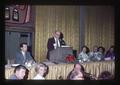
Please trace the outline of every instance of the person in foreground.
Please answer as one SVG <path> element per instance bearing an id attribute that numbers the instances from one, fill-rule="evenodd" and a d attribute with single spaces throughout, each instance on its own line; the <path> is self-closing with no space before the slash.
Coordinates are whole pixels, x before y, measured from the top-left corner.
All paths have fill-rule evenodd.
<path id="1" fill-rule="evenodd" d="M 33 80 L 45 80 L 45 76 L 47 75 L 48 71 L 48 66 L 42 63 L 40 64 L 38 64 L 35 68 L 36 73 L 37 73 L 35 77 L 34 76 Z"/>
<path id="2" fill-rule="evenodd" d="M 27 50 L 28 48 L 27 43 L 21 43 L 20 46 L 20 51 L 16 53 L 16 57 L 15 62 L 16 64 L 20 64 L 24 65 L 24 64 L 29 62 L 30 63 L 34 62 L 33 58 L 32 57 L 28 51 Z"/>
<path id="3" fill-rule="evenodd" d="M 78 64 L 75 64 L 73 70 L 68 74 L 67 79 L 70 80 L 96 80 L 96 77 L 89 73 L 85 72 L 84 68 L 80 63 L 76 63 Z"/>
<path id="4" fill-rule="evenodd" d="M 76 65 L 75 63 L 73 70 L 68 74 L 67 79 L 70 80 L 76 80 L 81 79 L 79 80 L 84 80 L 84 74 L 83 76 L 84 69 L 82 65 L 78 63 Z"/>
<path id="5" fill-rule="evenodd" d="M 11 75 L 9 79 L 14 80 L 20 80 L 24 79 L 27 69 L 28 70 L 25 66 L 21 65 L 17 65 L 19 66 L 16 66 L 14 70 L 14 74 Z"/>

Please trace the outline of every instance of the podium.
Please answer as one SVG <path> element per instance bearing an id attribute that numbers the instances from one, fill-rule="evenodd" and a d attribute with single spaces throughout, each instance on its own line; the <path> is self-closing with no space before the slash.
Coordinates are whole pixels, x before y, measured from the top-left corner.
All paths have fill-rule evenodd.
<path id="1" fill-rule="evenodd" d="M 67 55 L 73 55 L 73 51 L 72 47 L 59 47 L 54 50 L 50 51 L 50 60 L 51 62 L 62 63 L 66 63 L 66 59 Z"/>

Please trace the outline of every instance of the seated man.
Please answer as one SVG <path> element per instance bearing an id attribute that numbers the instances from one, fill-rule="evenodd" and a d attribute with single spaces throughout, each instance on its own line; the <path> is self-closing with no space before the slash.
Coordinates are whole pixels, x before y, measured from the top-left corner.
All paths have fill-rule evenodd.
<path id="1" fill-rule="evenodd" d="M 28 51 L 27 50 L 27 43 L 21 43 L 20 46 L 20 50 L 21 51 L 17 52 L 15 62 L 17 64 L 25 64 L 27 61 L 27 63 L 30 62 L 30 63 L 34 62 L 33 58 L 32 57 Z"/>
<path id="2" fill-rule="evenodd" d="M 37 74 L 33 79 L 36 80 L 45 80 L 45 76 L 46 76 L 48 72 L 48 68 L 47 65 L 43 64 L 38 64 L 35 69 L 35 70 Z"/>
<path id="3" fill-rule="evenodd" d="M 14 70 L 14 74 L 11 75 L 9 79 L 15 80 L 19 80 L 24 79 L 26 71 L 27 71 L 27 68 L 26 67 L 22 65 L 17 65 L 19 66 L 16 66 Z"/>

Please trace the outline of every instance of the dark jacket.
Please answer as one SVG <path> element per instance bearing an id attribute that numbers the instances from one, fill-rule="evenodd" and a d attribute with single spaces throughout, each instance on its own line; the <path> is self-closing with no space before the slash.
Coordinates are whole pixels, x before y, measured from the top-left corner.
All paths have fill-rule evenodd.
<path id="1" fill-rule="evenodd" d="M 24 57 L 21 51 L 19 52 L 17 52 L 16 55 L 15 63 L 18 64 L 25 64 L 26 60 L 27 61 L 33 60 L 34 61 L 32 57 L 29 52 L 26 52 L 25 56 L 26 54 L 26 59 L 24 59 Z"/>
<path id="2" fill-rule="evenodd" d="M 54 50 L 54 45 L 52 45 L 56 42 L 55 41 L 54 37 L 48 39 L 47 47 L 48 51 L 47 54 L 47 59 L 49 59 L 49 52 L 53 50 Z M 62 45 L 66 45 L 64 40 L 60 39 L 59 38 L 60 46 Z"/>

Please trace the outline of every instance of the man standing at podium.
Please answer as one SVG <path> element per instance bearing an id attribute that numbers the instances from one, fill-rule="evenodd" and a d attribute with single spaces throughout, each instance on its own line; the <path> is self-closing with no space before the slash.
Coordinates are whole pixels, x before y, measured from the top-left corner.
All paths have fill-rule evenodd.
<path id="1" fill-rule="evenodd" d="M 53 35 L 53 37 L 49 38 L 48 41 L 47 46 L 48 50 L 47 54 L 47 58 L 49 61 L 49 52 L 55 49 L 56 49 L 56 48 L 61 46 L 60 40 L 60 36 L 61 32 L 57 31 L 55 31 Z"/>

